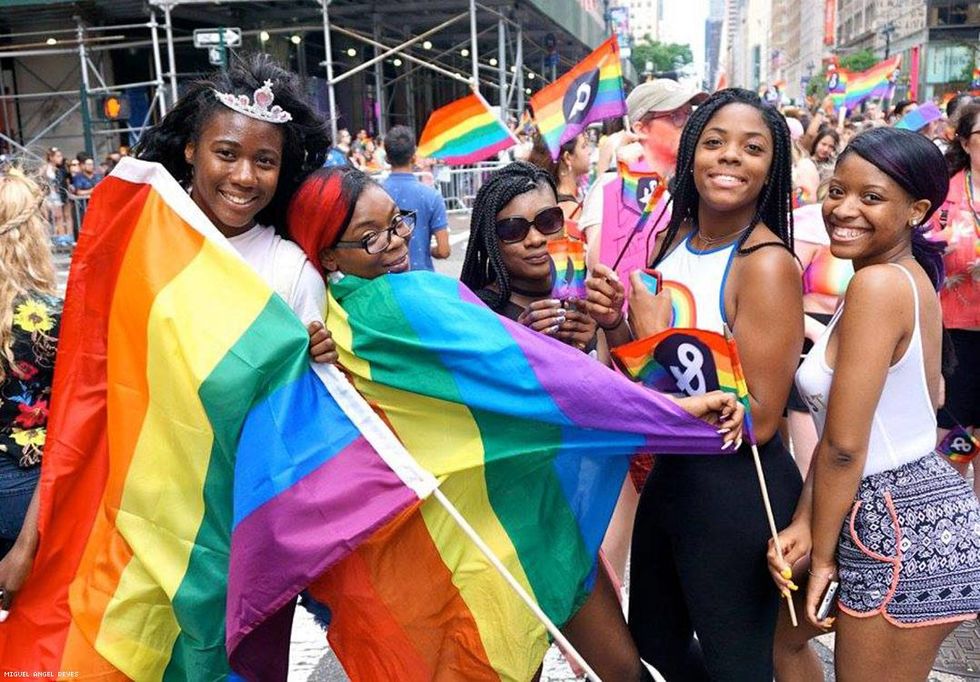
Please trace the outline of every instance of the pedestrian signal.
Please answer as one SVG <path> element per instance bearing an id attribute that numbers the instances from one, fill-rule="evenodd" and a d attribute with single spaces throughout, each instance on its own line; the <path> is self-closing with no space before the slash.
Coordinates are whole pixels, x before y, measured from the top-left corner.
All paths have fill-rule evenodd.
<path id="1" fill-rule="evenodd" d="M 129 103 L 127 98 L 117 95 L 110 95 L 103 98 L 102 103 L 102 112 L 105 119 L 110 120 L 124 120 L 129 118 Z"/>

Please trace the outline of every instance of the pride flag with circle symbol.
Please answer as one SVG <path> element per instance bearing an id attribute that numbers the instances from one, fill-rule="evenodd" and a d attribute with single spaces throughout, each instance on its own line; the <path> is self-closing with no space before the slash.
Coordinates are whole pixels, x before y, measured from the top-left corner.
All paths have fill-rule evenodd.
<path id="1" fill-rule="evenodd" d="M 32 574 L 0 630 L 0 668 L 6 673 L 68 674 L 86 680 L 214 680 L 240 674 L 249 679 L 286 679 L 290 626 L 296 594 L 365 540 L 420 502 L 436 485 L 334 367 L 310 366 L 307 331 L 283 300 L 250 268 L 162 166 L 128 158 L 95 188 L 72 265 L 55 374 L 52 409 L 40 485 L 40 543 Z"/>
<path id="2" fill-rule="evenodd" d="M 652 389 L 667 393 L 690 395 L 699 395 L 715 390 L 734 393 L 745 409 L 743 432 L 746 442 L 754 443 L 748 390 L 734 338 L 727 330 L 725 335 L 711 331 L 689 328 L 671 328 L 652 336 L 613 348 L 612 355 L 618 367 L 630 378 Z"/>
<path id="3" fill-rule="evenodd" d="M 554 159 L 558 158 L 561 145 L 577 136 L 589 123 L 626 114 L 626 107 L 618 40 L 616 36 L 611 36 L 590 54 L 561 77 L 532 96 L 530 102 L 538 128 Z"/>

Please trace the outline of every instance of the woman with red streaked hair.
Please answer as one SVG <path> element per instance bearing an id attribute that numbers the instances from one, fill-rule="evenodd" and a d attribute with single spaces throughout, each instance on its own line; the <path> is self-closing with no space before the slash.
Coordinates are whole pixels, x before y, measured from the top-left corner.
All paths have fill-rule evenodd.
<path id="1" fill-rule="evenodd" d="M 415 226 L 415 212 L 400 210 L 383 188 L 366 174 L 351 167 L 333 167 L 316 171 L 302 184 L 292 199 L 287 214 L 287 226 L 291 239 L 299 245 L 328 282 L 346 274 L 370 279 L 389 273 L 403 272 L 409 269 L 408 243 Z"/>

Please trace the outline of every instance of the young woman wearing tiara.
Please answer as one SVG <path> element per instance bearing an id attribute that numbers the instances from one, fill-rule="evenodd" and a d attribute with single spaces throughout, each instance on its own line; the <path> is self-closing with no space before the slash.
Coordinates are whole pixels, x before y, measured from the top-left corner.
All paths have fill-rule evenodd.
<path id="1" fill-rule="evenodd" d="M 286 300 L 290 307 L 307 326 L 311 336 L 310 354 L 315 361 L 335 362 L 337 356 L 333 342 L 323 325 L 325 290 L 322 280 L 296 245 L 282 238 L 287 204 L 304 177 L 322 164 L 331 140 L 322 119 L 307 104 L 296 76 L 276 65 L 267 55 L 258 55 L 233 64 L 230 69 L 193 84 L 162 121 L 144 134 L 134 152 L 139 159 L 161 163 L 189 192 L 197 205 L 263 279 Z M 23 525 L 36 531 L 38 507 L 33 504 Z M 9 609 L 11 595 L 8 589 L 3 608 Z"/>
<path id="2" fill-rule="evenodd" d="M 970 486 L 935 452 L 936 410 L 941 396 L 942 312 L 936 291 L 943 281 L 943 243 L 926 241 L 923 227 L 947 196 L 948 180 L 940 152 L 926 137 L 907 131 L 879 127 L 856 136 L 838 159 L 822 209 L 834 256 L 853 261 L 855 274 L 834 317 L 799 370 L 795 379 L 821 433 L 804 496 L 792 525 L 781 533 L 786 554 L 782 563 L 770 552 L 771 575 L 781 589 L 787 584 L 781 572 L 810 552 L 805 614 L 812 625 L 829 629 L 835 618 L 818 610 L 831 581 L 838 583 L 836 624 L 835 667 L 838 679 L 926 680 L 940 645 L 960 621 L 973 620 L 980 609 L 980 507 Z"/>

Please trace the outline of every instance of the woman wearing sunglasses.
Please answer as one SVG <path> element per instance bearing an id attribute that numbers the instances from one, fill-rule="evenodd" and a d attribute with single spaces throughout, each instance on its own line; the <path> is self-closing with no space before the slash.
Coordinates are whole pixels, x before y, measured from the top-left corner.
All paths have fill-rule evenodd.
<path id="1" fill-rule="evenodd" d="M 596 325 L 584 309 L 584 302 L 573 299 L 563 302 L 552 298 L 553 271 L 547 245 L 550 240 L 562 237 L 564 214 L 558 205 L 554 182 L 547 172 L 527 162 L 515 162 L 494 173 L 480 189 L 474 202 L 469 241 L 460 279 L 476 293 L 495 312 L 585 351 L 595 348 Z"/>
<path id="2" fill-rule="evenodd" d="M 291 238 L 299 244 L 327 280 L 348 274 L 370 279 L 386 274 L 409 270 L 408 243 L 415 225 L 415 213 L 400 211 L 393 200 L 378 183 L 362 172 L 351 167 L 343 166 L 317 170 L 300 186 L 289 206 L 287 224 Z"/>

